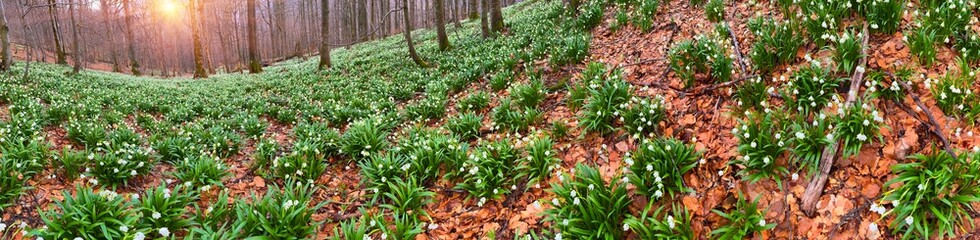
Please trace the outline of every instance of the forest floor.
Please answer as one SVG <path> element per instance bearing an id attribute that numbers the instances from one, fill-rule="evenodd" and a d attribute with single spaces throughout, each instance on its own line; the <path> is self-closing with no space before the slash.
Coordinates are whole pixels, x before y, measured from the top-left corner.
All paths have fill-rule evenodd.
<path id="1" fill-rule="evenodd" d="M 671 201 L 682 204 L 692 213 L 692 227 L 698 239 L 710 239 L 709 233 L 726 220 L 710 210 L 728 211 L 733 208 L 739 194 L 745 194 L 748 199 L 758 199 L 767 221 L 778 225 L 757 238 L 766 239 L 858 239 L 899 238 L 885 228 L 870 228 L 889 224 L 868 208 L 878 202 L 889 187 L 883 184 L 896 176 L 889 168 L 905 161 L 906 156 L 923 151 L 939 141 L 926 124 L 901 109 L 905 106 L 916 106 L 910 97 L 900 104 L 881 100 L 874 103 L 884 114 L 883 141 L 865 145 L 857 156 L 836 159 L 827 183 L 812 215 L 808 215 L 801 209 L 802 197 L 810 180 L 805 171 L 790 169 L 790 175 L 779 184 L 767 178 L 755 183 L 744 180 L 738 173 L 739 167 L 729 162 L 737 156 L 738 139 L 730 132 L 738 123 L 732 87 L 683 89 L 683 82 L 668 68 L 667 51 L 675 43 L 715 29 L 705 18 L 703 9 L 689 6 L 688 1 L 664 1 L 652 31 L 644 32 L 633 26 L 625 26 L 613 32 L 605 23 L 592 30 L 590 53 L 585 62 L 602 62 L 612 66 L 621 66 L 626 80 L 636 86 L 646 86 L 634 93 L 639 96 L 664 96 L 668 102 L 666 122 L 661 123 L 662 135 L 693 143 L 704 155 L 705 162 L 684 175 L 684 183 L 694 192 L 676 195 Z M 494 233 L 500 238 L 508 238 L 516 234 L 548 230 L 551 224 L 544 220 L 545 203 L 554 197 L 547 189 L 558 179 L 547 181 L 480 206 L 464 192 L 455 188 L 456 182 L 438 181 L 429 190 L 436 192 L 433 203 L 425 207 L 429 214 L 428 225 L 419 239 L 475 239 Z M 578 125 L 580 116 L 562 104 L 569 95 L 562 89 L 548 94 L 541 105 L 545 123 L 566 122 L 572 128 L 568 138 L 556 139 L 557 153 L 565 172 L 579 163 L 589 163 L 597 167 L 608 181 L 625 166 L 622 156 L 636 148 L 636 140 L 626 135 L 582 133 Z M 356 163 L 332 164 L 316 183 L 321 186 L 314 195 L 314 202 L 329 202 L 314 214 L 314 220 L 327 222 L 318 230 L 318 240 L 331 236 L 338 221 L 359 217 L 358 207 L 369 202 L 368 192 L 360 187 L 361 182 Z M 55 176 L 57 169 L 49 169 L 28 183 L 34 187 L 4 213 L 3 219 L 22 220 L 35 227 L 40 224 L 36 210 L 62 198 L 61 193 L 86 180 L 66 181 Z M 917 110 L 931 113 L 954 148 L 967 149 L 980 145 L 980 128 L 944 115 L 936 105 L 931 93 L 923 87 L 923 78 L 916 76 L 914 93 L 928 106 Z M 234 199 L 265 191 L 272 182 L 256 174 L 247 164 L 255 151 L 256 140 L 245 140 L 241 151 L 226 160 L 233 175 L 223 182 Z M 871 35 L 869 43 L 868 67 L 876 69 L 893 70 L 911 60 L 900 32 L 893 35 Z M 766 5 L 749 5 L 742 1 L 726 1 L 726 16 L 740 49 L 732 49 L 747 57 L 753 38 L 747 27 L 748 19 L 760 13 L 778 14 L 778 10 Z M 585 64 L 553 69 L 546 62 L 534 63 L 545 70 L 545 84 L 556 85 L 567 79 L 577 80 Z M 955 66 L 955 53 L 945 48 L 940 51 L 933 67 L 917 67 L 915 71 L 929 78 L 938 78 Z M 172 166 L 160 164 L 149 175 L 137 177 L 129 190 L 139 191 L 168 180 Z M 263 137 L 285 144 L 291 142 L 292 125 L 265 118 L 270 123 Z M 446 115 L 456 115 L 456 101 L 476 91 L 492 92 L 487 79 L 473 83 L 467 90 L 451 95 Z M 44 132 L 55 149 L 71 146 L 64 129 L 49 126 Z M 806 55 L 825 56 L 830 53 L 805 44 L 799 51 L 799 60 Z M 486 114 L 510 93 L 504 91 L 491 98 L 490 107 L 480 113 Z M 640 212 L 647 204 L 646 199 L 634 199 L 630 212 Z M 202 193 L 201 202 L 213 201 L 218 191 Z M 966 230 L 962 237 L 970 239 L 980 236 L 976 228 Z M 0 120 L 9 118 L 6 106 L 0 106 Z M 483 137 L 491 139 L 508 134 L 492 132 Z M 789 71 L 777 71 L 772 78 L 789 76 Z M 481 132 L 489 131 L 490 119 L 486 117 Z M 131 117 L 125 123 L 133 128 L 140 128 Z M 739 79 L 750 76 L 740 71 L 731 79 Z M 605 17 L 606 22 L 615 21 L 611 11 Z M 441 126 L 444 120 L 430 122 L 429 126 Z M 807 64 L 799 61 L 790 69 Z"/>

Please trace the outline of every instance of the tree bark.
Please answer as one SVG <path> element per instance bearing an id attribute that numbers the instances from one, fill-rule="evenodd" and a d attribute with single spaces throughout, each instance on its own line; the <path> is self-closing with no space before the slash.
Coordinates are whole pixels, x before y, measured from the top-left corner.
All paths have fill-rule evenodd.
<path id="1" fill-rule="evenodd" d="M 489 15 L 489 0 L 480 0 L 481 19 L 480 20 L 482 37 L 485 38 L 489 38 L 490 36 L 490 31 L 488 19 Z"/>
<path id="2" fill-rule="evenodd" d="M 188 12 L 190 15 L 190 22 L 192 34 L 194 62 L 195 62 L 194 78 L 206 78 L 208 74 L 207 73 L 204 66 L 204 58 L 203 54 L 204 50 L 202 45 L 201 34 L 202 30 L 201 21 L 202 16 L 200 14 L 203 8 L 202 3 L 197 0 L 190 0 L 190 8 Z"/>
<path id="3" fill-rule="evenodd" d="M 490 12 L 491 18 L 490 27 L 492 32 L 498 33 L 502 31 L 504 26 L 503 25 L 502 13 L 501 8 L 501 0 L 489 0 L 491 6 Z"/>
<path id="4" fill-rule="evenodd" d="M 451 47 L 448 38 L 446 31 L 445 24 L 445 11 L 444 0 L 435 0 L 436 21 L 437 39 L 439 49 L 443 51 L 447 50 Z"/>
<path id="5" fill-rule="evenodd" d="M 79 38 L 78 25 L 77 23 L 74 2 L 73 0 L 68 0 L 70 20 L 72 29 L 73 55 L 74 64 L 72 73 L 76 74 L 80 72 L 82 63 L 80 47 Z"/>
<path id="6" fill-rule="evenodd" d="M 256 14 L 256 0 L 246 0 L 247 22 L 247 39 L 249 64 L 249 73 L 258 73 L 262 72 L 262 68 L 257 50 L 257 34 L 256 27 L 257 29 Z"/>
<path id="7" fill-rule="evenodd" d="M 480 17 L 479 11 L 480 12 L 478 7 L 479 5 L 477 0 L 467 0 L 469 1 L 468 12 L 468 17 L 471 19 L 476 19 Z"/>
<path id="8" fill-rule="evenodd" d="M 57 4 L 56 0 L 48 0 L 48 4 L 49 15 L 51 19 L 51 25 L 54 43 L 55 44 L 56 62 L 58 64 L 67 64 L 67 59 L 66 54 L 62 45 L 61 38 L 59 32 L 59 26 L 57 10 Z"/>
<path id="9" fill-rule="evenodd" d="M 330 56 L 329 35 L 329 0 L 321 0 L 321 31 L 319 51 L 320 51 L 320 60 L 318 66 L 318 68 L 322 70 L 331 67 Z"/>
<path id="10" fill-rule="evenodd" d="M 367 15 L 366 0 L 355 0 L 357 4 L 357 9 L 358 15 L 357 24 L 358 32 L 357 37 L 357 41 L 359 42 L 366 37 L 367 37 L 368 31 Z"/>
<path id="11" fill-rule="evenodd" d="M 107 31 L 106 37 L 108 42 L 108 49 L 110 56 L 110 60 L 112 64 L 112 72 L 121 72 L 121 68 L 119 64 L 117 53 L 115 46 L 115 37 L 113 21 L 111 19 L 110 4 L 108 0 L 101 0 L 100 2 L 102 15 Z"/>
<path id="12" fill-rule="evenodd" d="M 414 62 L 421 67 L 425 68 L 429 65 L 417 54 L 411 35 L 412 28 L 411 21 L 411 8 L 407 0 L 402 0 L 404 11 L 404 28 L 403 32 L 409 53 L 409 55 Z"/>
<path id="13" fill-rule="evenodd" d="M 122 0 L 123 9 L 124 13 L 125 37 L 127 44 L 128 57 L 130 61 L 130 69 L 132 74 L 137 76 L 141 75 L 140 69 L 140 65 L 136 59 L 135 46 L 133 32 L 132 27 L 133 23 L 131 10 L 130 5 L 130 0 Z"/>
<path id="14" fill-rule="evenodd" d="M 3 1 L 0 1 L 0 72 L 10 71 L 12 63 L 11 45 L 9 39 L 9 29 L 7 20 Z M 25 40 L 27 37 L 25 35 Z"/>

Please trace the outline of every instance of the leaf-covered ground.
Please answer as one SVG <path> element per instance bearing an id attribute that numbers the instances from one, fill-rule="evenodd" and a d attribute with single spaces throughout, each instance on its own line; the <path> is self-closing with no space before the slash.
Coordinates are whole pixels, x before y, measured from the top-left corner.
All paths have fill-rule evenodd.
<path id="1" fill-rule="evenodd" d="M 143 193 L 162 184 L 170 188 L 187 181 L 178 178 L 180 162 L 202 156 L 219 159 L 228 175 L 218 178 L 218 183 L 191 183 L 199 194 L 194 204 L 213 207 L 225 192 L 228 204 L 245 206 L 253 202 L 251 194 L 265 195 L 268 188 L 305 180 L 313 186 L 311 197 L 302 201 L 311 215 L 312 238 L 323 239 L 345 234 L 342 222 L 363 226 L 410 214 L 419 239 L 515 238 L 530 234 L 550 239 L 565 230 L 566 239 L 575 236 L 552 210 L 572 203 L 557 199 L 555 187 L 567 183 L 577 165 L 593 166 L 608 184 L 622 183 L 645 136 L 630 133 L 623 120 L 613 120 L 611 132 L 585 130 L 590 107 L 572 107 L 574 86 L 589 82 L 588 65 L 600 63 L 610 68 L 599 75 L 614 76 L 620 70 L 632 96 L 642 99 L 663 99 L 663 120 L 654 124 L 653 138 L 676 139 L 701 152 L 696 164 L 679 178 L 690 191 L 669 194 L 652 201 L 633 185 L 623 183 L 630 201 L 623 216 L 612 216 L 614 224 L 594 223 L 618 232 L 598 233 L 607 237 L 622 233 L 624 219 L 642 215 L 646 206 L 685 209 L 692 215 L 689 224 L 694 239 L 715 239 L 711 232 L 734 224 L 719 214 L 737 212 L 740 199 L 756 200 L 764 221 L 775 227 L 745 237 L 768 239 L 867 239 L 917 237 L 890 227 L 905 220 L 879 214 L 878 208 L 895 209 L 883 196 L 903 183 L 885 184 L 898 176 L 892 166 L 918 161 L 907 156 L 943 150 L 938 134 L 944 136 L 959 154 L 968 154 L 980 144 L 976 120 L 941 111 L 930 85 L 960 67 L 956 58 L 962 54 L 946 44 L 937 44 L 935 62 L 927 68 L 912 54 L 904 33 L 911 32 L 920 16 L 903 10 L 898 31 L 892 34 L 871 33 L 867 43 L 866 72 L 895 72 L 907 68 L 912 89 L 897 101 L 876 96 L 865 101 L 879 111 L 882 136 L 862 145 L 854 156 L 834 158 L 830 174 L 812 215 L 803 213 L 801 199 L 815 172 L 797 164 L 792 151 L 784 151 L 771 163 L 788 169 L 754 182 L 745 176 L 738 130 L 749 114 L 785 110 L 792 97 L 787 92 L 762 90 L 765 109 L 752 109 L 736 92 L 762 74 L 764 86 L 782 90 L 794 73 L 812 64 L 811 59 L 834 66 L 834 48 L 804 42 L 788 62 L 764 73 L 749 59 L 758 34 L 748 30 L 753 17 L 782 21 L 785 9 L 775 2 L 723 2 L 723 16 L 732 31 L 721 31 L 705 17 L 705 7 L 685 1 L 661 1 L 646 32 L 632 22 L 621 26 L 618 12 L 632 12 L 639 1 L 608 1 L 595 28 L 581 32 L 588 10 L 569 17 L 558 1 L 531 0 L 505 10 L 506 33 L 489 40 L 479 38 L 478 22 L 466 21 L 461 29 L 449 28 L 454 50 L 438 52 L 432 31 L 417 31 L 421 55 L 437 67 L 420 70 L 406 57 L 403 38 L 393 37 L 334 51 L 334 68 L 318 72 L 314 60 L 295 60 L 267 68 L 265 73 L 254 75 L 226 74 L 203 80 L 141 78 L 89 71 L 77 76 L 65 76 L 66 67 L 36 64 L 26 78 L 18 71 L 0 76 L 0 145 L 6 149 L 24 149 L 19 143 L 42 143 L 41 170 L 29 171 L 17 164 L 15 177 L 29 187 L 3 207 L 4 237 L 21 238 L 18 227 L 22 222 L 28 230 L 43 231 L 42 211 L 57 211 L 54 204 L 80 188 L 112 191 L 122 196 Z M 669 51 L 681 42 L 714 34 L 724 53 L 734 60 L 729 81 L 716 81 L 705 73 L 695 74 L 695 86 L 688 87 L 671 65 Z M 364 176 L 365 168 L 380 156 L 404 158 L 404 179 L 418 179 L 425 191 L 432 191 L 431 203 L 407 211 L 384 205 L 393 203 L 377 190 L 379 179 Z M 118 146 L 113 142 L 127 130 L 137 134 L 132 144 L 151 153 L 146 167 L 133 168 L 135 175 L 112 178 L 101 175 L 93 158 L 75 167 L 80 176 L 74 180 L 62 160 L 69 152 L 108 158 Z M 555 142 L 545 156 L 557 157 L 557 164 L 536 182 L 529 178 L 532 143 L 546 136 Z M 479 154 L 500 150 L 495 141 L 518 149 L 515 166 L 481 165 Z M 473 185 L 476 166 L 508 169 L 495 176 L 507 183 L 497 188 L 465 187 Z M 449 125 L 465 113 L 479 116 L 474 139 L 466 139 Z M 543 82 L 542 99 L 505 117 L 502 113 L 536 93 L 515 93 Z M 325 169 L 319 175 L 282 166 L 280 159 L 321 162 Z M 136 230 L 156 238 L 159 225 L 139 221 L 123 238 L 132 239 Z M 430 150 L 429 143 L 436 142 L 436 177 L 426 179 Z M 850 16 L 838 25 L 860 31 L 862 17 Z M 377 125 L 378 135 L 355 135 L 366 121 Z M 370 226 L 374 238 L 395 231 L 394 225 Z M 185 238 L 206 222 L 168 231 Z M 965 222 L 955 235 L 972 239 L 975 229 Z M 487 95 L 487 106 L 476 107 L 466 98 Z M 0 158 L 21 163 L 25 158 L 8 150 Z M 184 218 L 203 216 L 199 208 L 186 207 Z M 935 116 L 940 134 L 933 133 L 925 113 Z M 968 88 L 977 93 L 977 77 L 971 74 Z M 972 7 L 971 31 L 976 35 L 976 7 Z M 849 93 L 842 86 L 831 93 L 843 98 Z M 245 222 L 234 215 L 226 220 L 231 226 Z M 257 230 L 229 238 L 269 234 Z M 187 141 L 186 145 L 167 148 L 165 143 Z M 523 125 L 520 117 L 541 113 Z M 906 7 L 914 12 L 922 3 L 912 2 Z M 926 108 L 918 108 L 912 94 L 920 98 Z M 636 227 L 624 237 L 639 238 Z M 835 77 L 848 78 L 852 74 L 833 72 Z M 106 179 L 125 179 L 112 186 Z M 867 96 L 872 86 L 859 90 Z M 370 136 L 380 140 L 369 145 Z"/>

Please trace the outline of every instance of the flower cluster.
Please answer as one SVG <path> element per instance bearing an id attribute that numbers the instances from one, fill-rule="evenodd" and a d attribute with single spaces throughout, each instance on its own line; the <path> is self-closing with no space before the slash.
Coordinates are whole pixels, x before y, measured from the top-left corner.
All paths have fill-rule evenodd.
<path id="1" fill-rule="evenodd" d="M 653 140 L 647 139 L 641 140 L 636 149 L 624 158 L 627 181 L 631 185 L 636 186 L 637 193 L 643 195 L 652 200 L 656 200 L 679 193 L 690 191 L 683 183 L 683 177 L 686 172 L 694 168 L 701 157 L 701 153 L 692 146 L 675 139 L 658 138 Z"/>
<path id="2" fill-rule="evenodd" d="M 595 168 L 580 164 L 574 170 L 574 178 L 570 179 L 559 173 L 559 182 L 553 183 L 551 191 L 556 195 L 550 202 L 551 208 L 546 210 L 546 221 L 552 222 L 560 235 L 575 239 L 599 239 L 606 238 L 625 239 L 625 231 L 623 222 L 626 217 L 628 208 L 632 201 L 628 195 L 625 185 L 616 181 L 606 184 L 603 178 Z"/>
<path id="3" fill-rule="evenodd" d="M 752 182 L 771 177 L 776 179 L 779 183 L 779 176 L 787 171 L 786 167 L 778 165 L 776 161 L 784 154 L 788 147 L 787 141 L 790 136 L 787 136 L 781 125 L 774 120 L 778 117 L 772 112 L 764 113 L 749 114 L 747 119 L 740 122 L 740 126 L 733 128 L 731 132 L 739 139 L 738 152 L 742 155 L 733 161 L 744 168 L 739 172 Z"/>
<path id="4" fill-rule="evenodd" d="M 722 38 L 711 36 L 698 35 L 695 39 L 683 41 L 672 47 L 668 54 L 668 58 L 671 68 L 684 83 L 685 88 L 695 87 L 697 74 L 707 74 L 717 82 L 725 82 L 730 79 L 733 71 L 732 65 L 734 61 L 728 54 L 728 50 Z"/>
<path id="5" fill-rule="evenodd" d="M 885 192 L 882 202 L 891 202 L 894 208 L 886 212 L 883 206 L 878 206 L 877 211 L 884 216 L 895 216 L 889 225 L 895 234 L 901 233 L 906 238 L 954 237 L 957 231 L 970 221 L 970 206 L 980 200 L 980 184 L 980 154 L 963 152 L 955 157 L 944 151 L 933 147 L 930 153 L 911 155 L 912 162 L 893 166 L 892 171 L 899 176 L 884 184 L 884 186 L 897 186 Z"/>

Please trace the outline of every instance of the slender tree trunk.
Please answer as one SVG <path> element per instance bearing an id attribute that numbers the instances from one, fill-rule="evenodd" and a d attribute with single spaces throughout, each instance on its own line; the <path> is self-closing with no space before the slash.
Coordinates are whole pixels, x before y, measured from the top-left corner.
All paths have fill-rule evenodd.
<path id="1" fill-rule="evenodd" d="M 141 74 L 140 70 L 140 66 L 136 58 L 135 46 L 133 32 L 132 28 L 133 22 L 133 16 L 131 12 L 130 3 L 131 0 L 122 0 L 123 9 L 124 13 L 125 37 L 126 42 L 127 46 L 128 56 L 130 63 L 130 69 L 133 75 L 140 76 Z"/>
<path id="2" fill-rule="evenodd" d="M 117 52 L 115 46 L 115 37 L 113 21 L 111 21 L 110 3 L 106 0 L 101 0 L 100 4 L 102 16 L 107 30 L 106 36 L 108 43 L 108 51 L 110 56 L 110 60 L 112 64 L 112 72 L 121 72 L 121 68 L 118 61 Z"/>
<path id="3" fill-rule="evenodd" d="M 308 26 L 306 10 L 308 8 L 306 0 L 301 0 L 298 2 L 299 6 L 298 10 L 300 19 L 300 28 L 299 37 L 296 38 L 294 57 L 301 57 L 305 60 L 304 52 L 306 49 L 306 41 L 308 33 L 312 31 L 310 29 Z"/>
<path id="4" fill-rule="evenodd" d="M 330 55 L 329 36 L 329 0 L 321 0 L 321 28 L 320 45 L 319 49 L 320 53 L 320 58 L 318 68 L 322 70 L 331 67 Z"/>
<path id="5" fill-rule="evenodd" d="M 57 4 L 56 0 L 48 0 L 48 7 L 49 13 L 51 20 L 51 25 L 55 47 L 56 59 L 56 64 L 67 64 L 67 57 L 64 48 L 62 44 L 61 39 L 59 32 L 59 27 L 57 8 Z"/>
<path id="6" fill-rule="evenodd" d="M 479 11 L 478 9 L 479 3 L 478 5 L 478 0 L 468 0 L 469 2 L 469 6 L 468 11 L 469 9 L 468 15 L 470 19 L 475 19 L 480 17 Z"/>
<path id="7" fill-rule="evenodd" d="M 9 39 L 9 29 L 7 20 L 3 1 L 0 1 L 0 72 L 10 71 L 12 63 L 11 45 Z M 27 37 L 25 34 L 25 40 Z"/>
<path id="8" fill-rule="evenodd" d="M 195 62 L 194 78 L 207 78 L 207 73 L 204 66 L 205 65 L 204 60 L 201 32 L 202 32 L 201 20 L 202 16 L 200 14 L 202 8 L 203 10 L 202 3 L 198 0 L 190 0 L 190 8 L 188 12 L 190 15 L 190 22 L 192 34 L 194 62 Z"/>
<path id="9" fill-rule="evenodd" d="M 444 0 L 435 0 L 436 20 L 437 40 L 439 49 L 443 51 L 447 50 L 451 47 L 448 38 L 446 31 L 445 24 L 445 11 Z"/>
<path id="10" fill-rule="evenodd" d="M 409 55 L 414 62 L 418 65 L 423 68 L 428 67 L 427 63 L 417 54 L 411 35 L 412 28 L 411 21 L 410 5 L 408 4 L 408 0 L 402 0 L 403 5 L 404 9 L 404 22 L 405 26 L 403 32 L 409 53 Z"/>
<path id="11" fill-rule="evenodd" d="M 480 20 L 482 37 L 485 38 L 489 38 L 490 36 L 490 30 L 488 18 L 489 16 L 489 0 L 479 0 L 482 2 L 480 3 L 481 15 L 482 15 Z"/>
<path id="12" fill-rule="evenodd" d="M 256 9 L 255 0 L 246 0 L 247 16 L 247 33 L 249 64 L 249 73 L 258 73 L 262 72 L 262 67 L 259 58 L 257 50 L 257 34 Z"/>
<path id="13" fill-rule="evenodd" d="M 358 26 L 357 24 L 358 30 L 357 41 L 359 42 L 366 38 L 368 34 L 367 12 L 366 1 L 368 0 L 355 0 L 357 4 L 358 20 L 357 19 Z"/>
<path id="14" fill-rule="evenodd" d="M 76 74 L 80 72 L 82 63 L 80 47 L 79 38 L 78 26 L 76 18 L 75 5 L 73 0 L 68 0 L 70 20 L 72 29 L 73 56 L 74 63 L 72 74 Z"/>
<path id="15" fill-rule="evenodd" d="M 492 32 L 498 33 L 502 31 L 504 26 L 503 25 L 502 13 L 501 8 L 501 0 L 490 0 L 490 12 L 491 18 L 490 27 Z"/>

